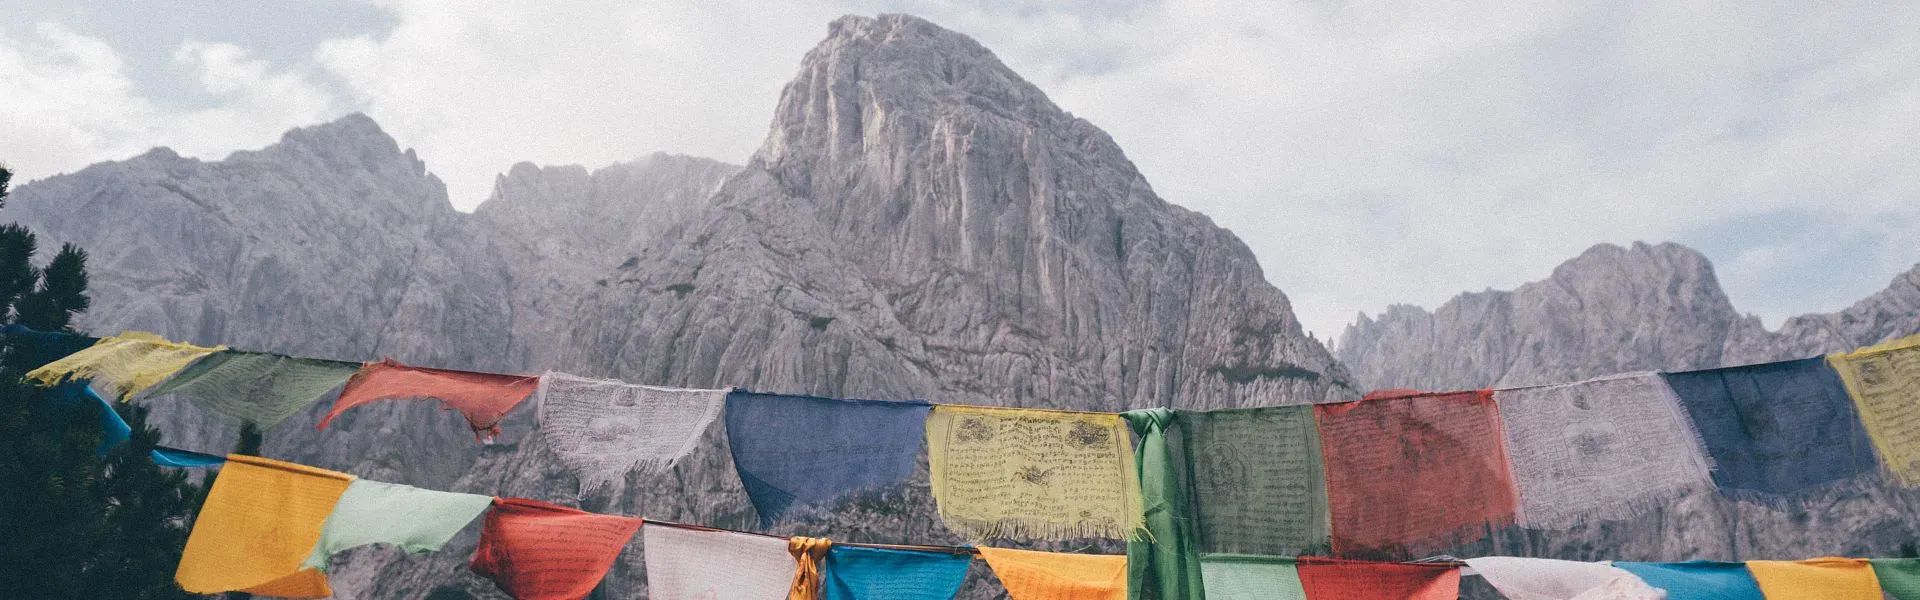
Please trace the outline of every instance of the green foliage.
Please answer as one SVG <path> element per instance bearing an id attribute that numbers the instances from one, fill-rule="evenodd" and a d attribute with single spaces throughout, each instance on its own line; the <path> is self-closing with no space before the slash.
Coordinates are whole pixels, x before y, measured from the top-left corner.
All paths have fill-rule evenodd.
<path id="1" fill-rule="evenodd" d="M 0 598 L 157 600 L 195 598 L 173 584 L 172 575 L 183 548 L 198 489 L 184 473 L 160 468 L 146 454 L 160 440 L 159 432 L 146 426 L 146 408 L 122 403 L 114 408 L 132 428 L 130 441 L 101 456 L 100 404 L 51 402 L 47 391 L 22 381 L 23 374 L 50 358 L 10 348 L 0 356 L 0 566 Z M 34 235 L 21 227 L 0 225 L 0 314 L 6 321 L 45 331 L 69 331 L 74 316 L 87 308 L 85 253 L 67 246 L 42 270 L 32 266 Z M 6 172 L 0 168 L 0 193 L 5 191 Z"/>

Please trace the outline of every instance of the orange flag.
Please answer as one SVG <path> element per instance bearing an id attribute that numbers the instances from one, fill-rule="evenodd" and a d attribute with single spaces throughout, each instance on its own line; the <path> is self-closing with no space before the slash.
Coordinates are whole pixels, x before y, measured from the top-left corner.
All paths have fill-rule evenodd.
<path id="1" fill-rule="evenodd" d="M 1798 561 L 1748 561 L 1746 566 L 1768 599 L 1819 598 L 1826 600 L 1879 600 L 1884 596 L 1870 562 L 1865 560 L 1830 557 Z"/>
<path id="2" fill-rule="evenodd" d="M 485 520 L 481 539 L 470 564 L 471 571 L 494 580 L 497 587 L 517 600 L 575 600 L 590 594 L 613 564 L 620 552 L 642 525 L 640 518 L 591 513 L 568 507 L 532 500 L 512 498 L 495 498 Z"/>
<path id="3" fill-rule="evenodd" d="M 243 591 L 264 596 L 295 598 L 320 598 L 332 595 L 324 573 L 301 566 L 321 536 L 325 521 L 354 477 L 343 473 L 253 456 L 229 455 L 195 521 L 176 573 L 176 580 L 185 591 L 204 594 L 231 591 Z"/>
<path id="4" fill-rule="evenodd" d="M 537 387 L 539 378 L 535 376 L 507 375 L 433 369 L 409 366 L 388 359 L 375 363 L 367 363 L 348 382 L 328 413 L 316 426 L 323 429 L 336 417 L 347 410 L 373 401 L 415 399 L 434 399 L 462 413 L 478 436 L 488 439 L 499 434 L 499 423 L 506 413 L 526 399 Z"/>
<path id="5" fill-rule="evenodd" d="M 1296 565 L 1306 597 L 1318 600 L 1455 600 L 1459 597 L 1460 573 L 1456 566 L 1448 564 L 1428 565 L 1424 564 L 1389 563 L 1303 558 Z"/>
<path id="6" fill-rule="evenodd" d="M 983 547 L 977 548 L 1008 591 L 1011 600 L 1125 600 L 1127 596 L 1127 557 L 1123 555 L 1104 555 L 1061 553 Z"/>

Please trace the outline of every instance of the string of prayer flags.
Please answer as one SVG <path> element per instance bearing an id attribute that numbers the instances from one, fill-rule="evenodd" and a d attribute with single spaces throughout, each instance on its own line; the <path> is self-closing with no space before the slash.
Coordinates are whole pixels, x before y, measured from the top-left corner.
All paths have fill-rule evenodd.
<path id="1" fill-rule="evenodd" d="M 965 582 L 972 559 L 969 555 L 949 552 L 902 550 L 841 545 L 832 547 L 827 556 L 823 600 L 952 600 Z"/>
<path id="2" fill-rule="evenodd" d="M 16 357 L 12 364 L 24 365 L 28 368 L 37 368 L 83 350 L 98 343 L 99 338 L 79 334 L 56 331 L 39 331 L 16 323 L 0 327 L 0 335 L 4 335 L 8 342 L 8 351 Z"/>
<path id="3" fill-rule="evenodd" d="M 1920 600 L 1920 559 L 1910 558 L 1901 559 L 1873 559 L 1869 561 L 1882 591 L 1894 600 Z"/>
<path id="4" fill-rule="evenodd" d="M 304 567 L 328 572 L 330 557 L 346 549 L 373 544 L 392 544 L 414 554 L 436 551 L 489 507 L 493 499 L 487 496 L 427 490 L 404 485 L 357 479 L 349 485 L 326 520 L 319 539 L 303 563 Z"/>
<path id="5" fill-rule="evenodd" d="M 850 494 L 905 482 L 917 474 L 919 453 L 924 446 L 929 404 L 919 401 L 853 400 L 743 392 L 735 392 L 726 396 L 725 423 L 730 451 L 741 481 L 763 524 L 774 522 L 791 506 L 818 503 Z"/>
<path id="6" fill-rule="evenodd" d="M 204 409 L 253 425 L 262 430 L 270 428 L 317 401 L 343 384 L 361 368 L 359 363 L 293 357 L 272 353 L 226 350 L 215 353 L 195 362 L 164 382 L 150 389 L 148 396 L 179 395 L 188 398 Z"/>
<path id="7" fill-rule="evenodd" d="M 45 391 L 43 397 L 44 401 L 54 412 L 52 420 L 55 426 L 64 426 L 73 411 L 92 411 L 100 432 L 100 442 L 96 449 L 96 455 L 104 456 L 113 448 L 128 441 L 131 436 L 131 428 L 108 401 L 96 394 L 85 381 L 67 381 Z"/>
<path id="8" fill-rule="evenodd" d="M 1149 596 L 1159 598 L 1205 598 L 1199 554 L 1193 546 L 1192 516 L 1187 506 L 1188 489 L 1175 470 L 1175 459 L 1166 436 L 1175 419 L 1175 413 L 1166 407 L 1125 412 L 1121 415 L 1141 441 L 1135 448 L 1135 462 L 1139 471 L 1141 503 L 1148 535 L 1129 540 L 1128 547 L 1130 597 L 1136 600 Z"/>
<path id="9" fill-rule="evenodd" d="M 1712 476 L 1719 489 L 1732 496 L 1758 501 L 1867 473 L 1877 466 L 1868 440 L 1839 376 L 1821 357 L 1799 360 L 1668 374 L 1664 376 L 1686 408 L 1715 466 Z"/>
<path id="10" fill-rule="evenodd" d="M 1650 504 L 1712 487 L 1711 464 L 1686 412 L 1664 380 L 1654 372 L 1609 377 L 1575 383 L 1502 390 L 1495 393 L 1521 504 L 1518 521 L 1521 526 L 1545 529 L 1565 529 L 1590 518 L 1625 519 Z"/>
<path id="11" fill-rule="evenodd" d="M 1006 589 L 1011 600 L 1123 600 L 1128 597 L 1127 556 L 1045 552 L 986 547 L 982 546 L 978 550 Z"/>
<path id="12" fill-rule="evenodd" d="M 1344 557 L 1363 553 L 1404 557 L 1427 544 L 1449 545 L 1471 528 L 1512 523 L 1518 503 L 1501 432 L 1500 416 L 1488 390 L 1449 393 L 1375 392 L 1359 402 L 1316 405 L 1325 465 L 1331 516 L 1333 550 Z"/>
<path id="13" fill-rule="evenodd" d="M 538 377 L 445 370 L 409 366 L 387 359 L 376 363 L 368 363 L 351 378 L 329 412 L 316 426 L 322 429 L 344 411 L 370 402 L 386 400 L 434 399 L 461 413 L 478 436 L 489 440 L 499 434 L 498 424 L 505 414 L 534 392 L 538 384 Z"/>
<path id="14" fill-rule="evenodd" d="M 1329 599 L 1458 600 L 1460 585 L 1460 570 L 1451 564 L 1386 563 L 1303 558 L 1296 564 L 1306 597 L 1314 600 Z"/>
<path id="15" fill-rule="evenodd" d="M 1855 403 L 1863 425 L 1889 473 L 1904 487 L 1920 487 L 1920 334 L 1847 353 L 1830 355 L 1827 360 L 1838 373 Z"/>
<path id="16" fill-rule="evenodd" d="M 790 540 L 735 532 L 691 529 L 662 525 L 645 527 L 643 535 L 648 597 L 657 600 L 715 600 L 719 599 L 772 600 L 787 598 L 797 572 L 797 562 L 789 550 Z"/>
<path id="17" fill-rule="evenodd" d="M 1692 561 L 1675 563 L 1613 562 L 1613 566 L 1626 570 L 1652 586 L 1667 592 L 1667 600 L 1766 600 L 1745 564 L 1735 562 Z"/>
<path id="18" fill-rule="evenodd" d="M 98 391 L 125 401 L 171 377 L 194 362 L 226 347 L 205 347 L 169 341 L 155 334 L 144 332 L 127 332 L 119 335 L 101 339 L 93 345 L 29 372 L 25 377 L 44 386 L 52 386 L 70 380 L 88 380 Z"/>
<path id="19" fill-rule="evenodd" d="M 795 536 L 788 540 L 788 551 L 796 563 L 796 571 L 791 583 L 787 600 L 819 600 L 823 577 L 820 569 L 832 544 L 830 539 Z"/>
<path id="20" fill-rule="evenodd" d="M 971 541 L 1016 536 L 1053 540 L 1094 537 L 1126 538 L 1144 527 L 1139 501 L 1139 485 L 1127 426 L 1118 415 L 1112 414 L 938 405 L 932 410 L 925 423 L 932 489 L 941 515 L 948 527 Z"/>
<path id="21" fill-rule="evenodd" d="M 172 448 L 157 446 L 150 450 L 150 456 L 155 463 L 162 466 L 178 468 L 205 468 L 223 465 L 226 461 L 225 457 Z"/>
<path id="22" fill-rule="evenodd" d="M 485 519 L 481 539 L 469 566 L 474 573 L 492 580 L 499 589 L 518 600 L 576 600 L 589 594 L 612 566 L 621 550 L 642 526 L 640 518 L 591 513 L 568 507 L 532 500 L 513 498 L 494 498 Z"/>
<path id="23" fill-rule="evenodd" d="M 577 477 L 582 492 L 596 489 L 636 471 L 651 474 L 662 472 L 690 453 L 720 411 L 727 390 L 680 389 L 629 384 L 615 380 L 593 379 L 549 371 L 539 379 L 536 402 L 541 434 L 557 458 Z"/>
<path id="24" fill-rule="evenodd" d="M 1178 420 L 1183 438 L 1199 548 L 1206 553 L 1290 556 L 1328 543 L 1328 507 L 1320 439 L 1311 405 L 1211 411 L 1178 411 Z"/>
<path id="25" fill-rule="evenodd" d="M 1307 600 L 1294 559 L 1285 557 L 1235 554 L 1209 554 L 1201 557 L 1200 564 L 1204 576 L 1206 600 Z"/>
<path id="26" fill-rule="evenodd" d="M 1604 588 L 1618 578 L 1636 579 L 1633 575 L 1619 568 L 1602 563 L 1532 558 L 1501 557 L 1466 558 L 1467 564 L 1508 600 L 1568 600 Z"/>
<path id="27" fill-rule="evenodd" d="M 1883 600 L 1882 592 L 1870 563 L 1866 560 L 1828 557 L 1799 561 L 1756 560 L 1747 562 L 1747 567 L 1765 597 L 1771 600 L 1802 598 L 1818 598 L 1822 600 Z"/>
<path id="28" fill-rule="evenodd" d="M 354 477 L 344 473 L 253 456 L 229 455 L 195 520 L 176 573 L 176 581 L 185 591 L 204 594 L 241 590 L 258 595 L 292 598 L 320 598 L 332 595 L 325 574 L 302 565 L 320 537 L 325 522 Z"/>

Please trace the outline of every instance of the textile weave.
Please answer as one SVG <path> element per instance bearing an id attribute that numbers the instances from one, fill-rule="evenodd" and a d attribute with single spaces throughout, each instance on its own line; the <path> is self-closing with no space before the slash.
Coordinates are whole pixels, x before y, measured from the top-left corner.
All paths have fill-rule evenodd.
<path id="1" fill-rule="evenodd" d="M 691 453 L 699 439 L 719 413 L 726 390 L 696 390 L 635 385 L 613 380 L 591 379 L 549 371 L 539 379 L 536 403 L 541 434 L 557 458 L 575 474 L 583 493 L 624 478 L 629 471 L 656 474 L 670 468 L 678 460 Z"/>
<path id="2" fill-rule="evenodd" d="M 1920 401 L 1915 400 L 1920 397 L 1920 334 L 1848 353 L 1829 355 L 1829 362 L 1839 374 L 1855 404 L 1863 425 L 1878 452 L 1882 462 L 1895 480 L 1907 487 L 1920 486 Z"/>
<path id="3" fill-rule="evenodd" d="M 789 540 L 734 532 L 704 531 L 657 525 L 645 528 L 643 535 L 648 597 L 654 600 L 782 600 L 787 599 L 798 565 L 788 550 Z"/>
<path id="4" fill-rule="evenodd" d="M 492 580 L 499 589 L 518 600 L 576 600 L 589 594 L 612 566 L 618 555 L 642 524 L 639 518 L 591 513 L 549 503 L 517 498 L 494 498 L 485 519 L 481 539 L 469 565 L 473 572 Z"/>
<path id="5" fill-rule="evenodd" d="M 1871 564 L 1867 560 L 1830 557 L 1799 561 L 1772 561 L 1764 560 L 1748 561 L 1747 567 L 1767 600 L 1811 599 L 1828 600 L 1883 600 L 1882 591 L 1875 577 Z"/>
<path id="6" fill-rule="evenodd" d="M 1613 565 L 1633 574 L 1652 586 L 1668 592 L 1667 600 L 1765 600 L 1757 584 L 1744 564 L 1735 562 L 1692 561 L 1675 563 L 1614 562 Z"/>
<path id="7" fill-rule="evenodd" d="M 1603 587 L 1620 577 L 1635 578 L 1630 573 L 1608 564 L 1548 559 L 1506 557 L 1466 558 L 1467 564 L 1508 600 L 1568 600 Z"/>
<path id="8" fill-rule="evenodd" d="M 302 566 L 329 572 L 329 559 L 335 554 L 350 548 L 374 544 L 391 544 L 415 554 L 436 551 L 484 511 L 492 503 L 492 497 L 421 489 L 409 486 L 358 479 L 349 485 L 325 523 L 320 537 Z"/>
<path id="9" fill-rule="evenodd" d="M 1327 544 L 1329 527 L 1322 454 L 1312 406 L 1292 406 L 1218 411 L 1179 411 L 1177 420 L 1183 432 L 1199 549 L 1206 553 L 1289 556 Z"/>
<path id="10" fill-rule="evenodd" d="M 1135 462 L 1138 469 L 1147 535 L 1128 540 L 1129 598 L 1200 598 L 1205 596 L 1203 575 L 1199 561 L 1199 553 L 1194 547 L 1193 517 L 1187 503 L 1189 491 L 1176 467 L 1167 429 L 1174 427 L 1175 413 L 1166 407 L 1125 412 L 1121 415 L 1140 440 L 1135 449 Z"/>
<path id="11" fill-rule="evenodd" d="M 505 414 L 534 392 L 538 384 L 538 377 L 443 370 L 409 366 L 388 359 L 366 365 L 351 378 L 329 412 L 316 426 L 323 429 L 344 411 L 370 402 L 386 400 L 434 399 L 461 413 L 478 436 L 488 439 L 499 434 L 498 424 Z"/>
<path id="12" fill-rule="evenodd" d="M 1109 555 L 1062 553 L 979 547 L 979 551 L 1006 589 L 1011 600 L 1124 600 L 1127 596 L 1127 558 L 1122 555 Z"/>
<path id="13" fill-rule="evenodd" d="M 1744 499 L 1760 500 L 1867 473 L 1877 466 L 1870 444 L 1840 378 L 1823 358 L 1798 360 L 1664 375 L 1688 411 L 1715 466 L 1712 477 L 1723 492 Z"/>
<path id="14" fill-rule="evenodd" d="M 1440 565 L 1349 561 L 1321 559 L 1303 559 L 1296 565 L 1306 597 L 1315 600 L 1458 600 L 1461 571 L 1452 565 Z"/>
<path id="15" fill-rule="evenodd" d="M 1687 415 L 1672 391 L 1658 374 L 1641 373 L 1564 384 L 1499 391 L 1495 393 L 1521 504 L 1518 522 L 1524 526 L 1546 529 L 1563 529 L 1592 518 L 1620 520 L 1631 518 L 1643 507 L 1712 487 L 1711 465 Z"/>
<path id="16" fill-rule="evenodd" d="M 1017 536 L 1053 540 L 1093 537 L 1126 538 L 1143 527 L 1138 481 L 1128 429 L 1119 415 L 943 405 L 934 408 L 926 421 L 932 490 L 942 517 L 949 528 L 972 541 Z"/>
<path id="17" fill-rule="evenodd" d="M 154 396 L 172 394 L 186 397 L 204 409 L 267 429 L 314 403 L 343 384 L 360 369 L 359 363 L 292 357 L 271 353 L 228 350 L 212 354 L 194 363 L 166 381 L 150 389 L 147 395 Z"/>
<path id="18" fill-rule="evenodd" d="M 775 522 L 789 507 L 823 502 L 854 493 L 905 482 L 916 475 L 919 454 L 925 444 L 926 420 L 930 405 L 920 401 L 854 400 L 741 392 L 726 395 L 725 423 L 730 451 L 738 473 L 762 523 Z"/>
<path id="19" fill-rule="evenodd" d="M 1882 591 L 1895 600 L 1920 600 L 1920 559 L 1907 558 L 1903 559 L 1875 559 L 1869 560 Z"/>
<path id="20" fill-rule="evenodd" d="M 183 590 L 202 594 L 244 590 L 259 595 L 298 598 L 318 598 L 332 595 L 324 573 L 301 566 L 320 537 L 325 521 L 353 479 L 352 475 L 254 456 L 230 455 L 201 508 L 188 539 L 175 578 Z"/>
<path id="21" fill-rule="evenodd" d="M 1295 562 L 1292 558 L 1269 556 L 1221 554 L 1209 554 L 1202 557 L 1199 562 L 1204 575 L 1206 600 L 1307 600 Z"/>
<path id="22" fill-rule="evenodd" d="M 1324 456 L 1332 526 L 1332 549 L 1341 556 L 1402 557 L 1451 544 L 1478 527 L 1513 523 L 1517 500 L 1502 437 L 1500 418 L 1489 391 L 1428 394 L 1400 391 L 1370 394 L 1364 401 L 1315 406 Z"/>
<path id="23" fill-rule="evenodd" d="M 846 546 L 833 546 L 829 552 L 825 570 L 826 582 L 822 596 L 824 600 L 951 600 L 965 582 L 972 559 L 969 555 L 943 552 L 902 550 Z"/>
<path id="24" fill-rule="evenodd" d="M 224 346 L 204 347 L 169 341 L 155 334 L 144 332 L 128 332 L 103 339 L 92 346 L 47 364 L 28 373 L 26 378 L 48 387 L 69 380 L 88 380 L 98 391 L 125 401 L 162 382 L 201 358 L 224 349 Z"/>

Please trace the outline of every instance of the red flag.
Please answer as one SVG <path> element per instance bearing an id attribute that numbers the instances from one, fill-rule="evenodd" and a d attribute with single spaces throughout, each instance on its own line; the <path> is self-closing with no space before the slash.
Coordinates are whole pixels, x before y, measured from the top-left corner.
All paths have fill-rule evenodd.
<path id="1" fill-rule="evenodd" d="M 389 359 L 365 365 L 349 380 L 328 414 L 316 426 L 323 429 L 337 416 L 347 410 L 373 401 L 411 399 L 436 399 L 463 414 L 477 435 L 487 438 L 499 434 L 499 422 L 507 412 L 527 398 L 537 388 L 538 376 L 504 375 L 433 369 L 408 366 Z"/>
<path id="2" fill-rule="evenodd" d="M 642 525 L 640 518 L 598 514 L 538 501 L 513 498 L 495 498 L 485 520 L 481 539 L 470 564 L 470 570 L 493 581 L 497 587 L 517 600 L 576 600 L 588 595 L 609 570 L 620 552 Z"/>
<path id="3" fill-rule="evenodd" d="M 1499 414 L 1489 390 L 1428 394 L 1397 390 L 1373 393 L 1360 402 L 1319 405 L 1316 410 L 1323 451 L 1331 517 L 1333 550 L 1340 556 L 1400 557 L 1461 542 L 1461 537 L 1479 526 L 1512 524 L 1517 505 L 1517 494 L 1504 444 Z"/>
<path id="4" fill-rule="evenodd" d="M 1369 562 L 1303 558 L 1297 564 L 1298 574 L 1306 596 L 1315 600 L 1455 600 L 1459 597 L 1460 575 L 1457 566 L 1444 564 L 1437 565 Z"/>

